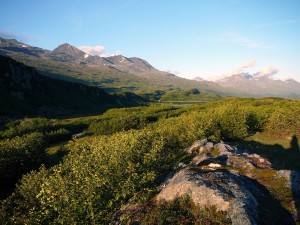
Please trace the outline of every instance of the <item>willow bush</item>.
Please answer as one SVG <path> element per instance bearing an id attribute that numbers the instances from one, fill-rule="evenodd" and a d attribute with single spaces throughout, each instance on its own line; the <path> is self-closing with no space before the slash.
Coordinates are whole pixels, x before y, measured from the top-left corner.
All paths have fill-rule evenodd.
<path id="1" fill-rule="evenodd" d="M 37 169 L 43 161 L 45 157 L 45 146 L 46 142 L 43 134 L 35 132 L 21 137 L 16 137 L 11 139 L 5 140 L 0 140 L 0 181 L 1 185 L 6 185 L 5 182 L 16 182 L 24 173 L 28 172 L 33 169 Z"/>
<path id="2" fill-rule="evenodd" d="M 205 106 L 194 106 L 181 111 L 178 117 L 166 118 L 161 111 L 153 113 L 161 113 L 156 123 L 147 123 L 140 126 L 140 120 L 132 119 L 132 124 L 127 128 L 131 130 L 121 132 L 117 129 L 109 135 L 101 135 L 89 138 L 87 142 L 77 141 L 68 149 L 70 153 L 65 157 L 63 162 L 49 169 L 41 167 L 39 171 L 34 171 L 24 176 L 12 195 L 1 202 L 0 213 L 0 224 L 107 224 L 113 220 L 118 209 L 131 198 L 138 200 L 138 193 L 145 192 L 155 192 L 157 186 L 171 169 L 184 155 L 182 150 L 190 145 L 197 139 L 206 138 L 214 140 L 225 140 L 242 139 L 253 131 L 260 130 L 265 128 L 277 130 L 282 129 L 281 122 L 288 128 L 294 124 L 295 128 L 299 127 L 297 121 L 299 113 L 295 110 L 300 102 L 274 99 L 255 100 L 251 99 L 230 99 L 222 102 Z M 118 117 L 118 111 L 109 112 L 115 114 L 113 118 L 122 118 L 121 116 L 127 110 L 123 109 Z M 105 120 L 109 121 L 109 115 L 94 122 L 95 130 L 99 121 Z M 290 123 L 281 116 L 292 119 L 297 118 Z M 122 124 L 120 119 L 120 130 L 125 129 Z M 144 118 L 145 114 L 137 113 Z"/>

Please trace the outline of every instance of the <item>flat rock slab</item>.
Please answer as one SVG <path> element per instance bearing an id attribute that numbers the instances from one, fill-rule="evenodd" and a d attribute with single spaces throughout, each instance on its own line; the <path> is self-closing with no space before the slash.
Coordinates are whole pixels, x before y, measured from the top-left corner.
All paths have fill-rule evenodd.
<path id="1" fill-rule="evenodd" d="M 253 194 L 254 191 L 256 195 L 261 195 L 261 194 L 255 183 L 251 183 L 251 179 L 238 176 L 225 170 L 217 171 L 203 171 L 195 167 L 188 167 L 181 170 L 168 180 L 165 186 L 157 196 L 157 200 L 163 200 L 170 201 L 175 199 L 180 196 L 189 195 L 194 202 L 196 204 L 202 207 L 216 206 L 217 210 L 227 211 L 230 218 L 233 224 L 256 224 L 258 214 L 257 210 L 257 202 Z"/>

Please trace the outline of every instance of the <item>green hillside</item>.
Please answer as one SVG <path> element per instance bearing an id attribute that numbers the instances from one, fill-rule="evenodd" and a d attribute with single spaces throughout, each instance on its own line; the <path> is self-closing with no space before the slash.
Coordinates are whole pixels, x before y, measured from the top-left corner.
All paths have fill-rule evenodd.
<path id="1" fill-rule="evenodd" d="M 0 115 L 3 117 L 42 116 L 50 116 L 59 115 L 63 116 L 73 114 L 92 114 L 96 112 L 101 112 L 109 108 L 134 105 L 145 104 L 145 100 L 137 96 L 132 93 L 113 95 L 108 94 L 106 91 L 96 87 L 91 87 L 81 84 L 64 81 L 59 80 L 42 76 L 34 69 L 17 62 L 7 57 L 0 56 L 0 84 L 1 88 L 0 103 Z"/>
<path id="2" fill-rule="evenodd" d="M 53 78 L 100 87 L 106 90 L 110 93 L 113 93 L 125 91 L 130 91 L 139 94 L 143 94 L 152 93 L 158 90 L 167 91 L 179 89 L 188 89 L 197 88 L 203 92 L 216 93 L 223 95 L 231 95 L 238 94 L 230 89 L 223 88 L 212 82 L 197 82 L 175 76 L 175 75 L 156 70 L 147 72 L 134 74 L 111 67 L 105 66 L 97 66 L 71 63 L 51 60 L 47 58 L 39 57 L 31 55 L 27 55 L 19 52 L 7 51 L 2 50 L 2 54 L 5 54 L 24 64 L 35 68 L 43 75 Z"/>

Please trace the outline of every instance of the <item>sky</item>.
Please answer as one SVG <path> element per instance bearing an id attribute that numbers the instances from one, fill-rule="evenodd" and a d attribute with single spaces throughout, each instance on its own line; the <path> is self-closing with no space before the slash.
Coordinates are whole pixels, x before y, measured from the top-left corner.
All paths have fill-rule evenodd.
<path id="1" fill-rule="evenodd" d="M 284 79 L 293 78 L 300 82 L 300 0 L 135 0 L 53 0 L 49 1 L 33 0 L 9 0 L 1 3 L 0 37 L 16 39 L 30 45 L 52 50 L 62 43 L 69 43 L 93 55 L 108 56 L 116 54 L 121 54 L 127 57 L 138 57 L 144 59 L 158 69 L 171 72 L 179 76 L 191 79 L 195 77 L 200 77 L 211 80 L 238 73 L 246 72 L 263 76 L 268 76 L 273 79 Z"/>

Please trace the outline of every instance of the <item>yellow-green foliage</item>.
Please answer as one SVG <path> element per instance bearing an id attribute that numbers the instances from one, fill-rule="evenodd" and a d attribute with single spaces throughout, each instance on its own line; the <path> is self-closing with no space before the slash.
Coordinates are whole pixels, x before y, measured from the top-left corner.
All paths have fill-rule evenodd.
<path id="1" fill-rule="evenodd" d="M 119 109 L 112 109 L 107 111 L 107 112 L 100 116 L 96 120 L 92 121 L 88 129 L 96 134 L 104 134 L 102 135 L 110 134 L 121 131 L 124 131 L 132 129 L 139 129 L 143 128 L 148 124 L 156 121 L 160 118 L 164 118 L 175 117 L 181 114 L 183 111 L 182 109 L 178 109 L 170 105 L 155 105 L 148 107 L 139 107 Z"/>
<path id="2" fill-rule="evenodd" d="M 71 133 L 79 132 L 88 127 L 90 120 L 80 120 L 82 121 L 76 120 L 73 121 L 67 120 L 48 119 L 44 118 L 24 118 L 26 119 L 17 120 L 9 122 L 5 124 L 6 129 L 0 132 L 0 139 L 9 139 L 18 136 L 29 134 L 34 132 L 38 132 L 42 133 L 47 136 L 50 142 L 60 141 L 64 139 L 69 138 Z"/>
<path id="3" fill-rule="evenodd" d="M 299 135 L 300 137 L 300 109 L 298 105 L 298 108 L 294 107 L 292 109 L 288 108 L 282 108 L 275 111 L 270 118 L 268 122 L 266 127 L 266 131 L 272 134 L 282 137 L 291 137 L 294 135 Z"/>
<path id="4" fill-rule="evenodd" d="M 22 174 L 31 170 L 35 168 L 38 168 L 45 156 L 45 137 L 40 133 L 36 132 L 20 137 L 16 137 L 11 139 L 5 140 L 0 140 L 0 182 L 2 187 L 8 184 L 4 182 L 14 182 L 20 178 Z"/>
<path id="5" fill-rule="evenodd" d="M 105 136 L 97 136 L 90 138 L 88 142 L 75 141 L 71 146 L 67 155 L 62 163 L 55 166 L 48 170 L 43 168 L 39 171 L 24 176 L 20 184 L 16 189 L 13 195 L 1 202 L 0 215 L 0 223 L 6 224 L 107 224 L 121 205 L 125 203 L 137 193 L 146 190 L 154 190 L 178 159 L 183 158 L 183 149 L 192 144 L 195 140 L 206 137 L 215 140 L 224 140 L 243 139 L 250 132 L 260 130 L 267 126 L 273 113 L 283 105 L 286 111 L 292 111 L 291 105 L 299 107 L 299 102 L 277 99 L 263 99 L 259 100 L 249 99 L 231 99 L 223 102 L 201 106 L 195 106 L 179 109 L 153 107 L 147 108 L 136 108 L 137 112 L 132 109 L 111 110 L 107 114 L 88 123 L 92 124 L 89 129 L 95 129 L 105 121 L 112 125 L 117 122 L 122 125 Z M 124 118 L 134 122 L 138 119 L 138 123 L 133 123 L 129 126 L 124 122 Z M 122 131 L 133 128 L 137 130 Z M 149 118 L 156 118 L 150 122 Z M 139 121 L 146 121 L 145 125 Z"/>
<path id="6" fill-rule="evenodd" d="M 26 212 L 18 206 L 11 210 L 14 214 L 9 216 L 10 220 L 18 220 L 18 214 L 22 212 L 29 216 L 22 218 L 23 222 L 29 223 L 79 223 L 84 218 L 85 223 L 104 223 L 110 220 L 113 212 L 132 195 L 144 188 L 155 187 L 161 178 L 171 167 L 182 154 L 182 149 L 190 145 L 194 140 L 208 136 L 217 139 L 221 138 L 218 121 L 220 118 L 225 130 L 230 132 L 230 138 L 240 138 L 244 131 L 240 132 L 241 127 L 233 124 L 236 120 L 225 121 L 228 110 L 221 108 L 220 110 L 196 111 L 188 113 L 176 118 L 164 119 L 141 130 L 122 132 L 109 136 L 100 136 L 92 142 L 75 145 L 63 163 L 52 168 L 49 172 L 46 182 L 37 182 L 41 186 L 32 190 L 37 192 L 25 195 L 30 197 L 34 196 L 37 205 Z M 28 177 L 22 181 L 20 188 L 26 187 L 32 180 Z M 16 197 L 21 195 L 24 201 L 34 201 L 31 199 L 27 199 L 16 189 Z M 29 175 L 37 179 L 39 172 L 34 175 Z M 12 197 L 6 201 L 17 201 Z M 229 129 L 238 129 L 235 132 Z"/>

